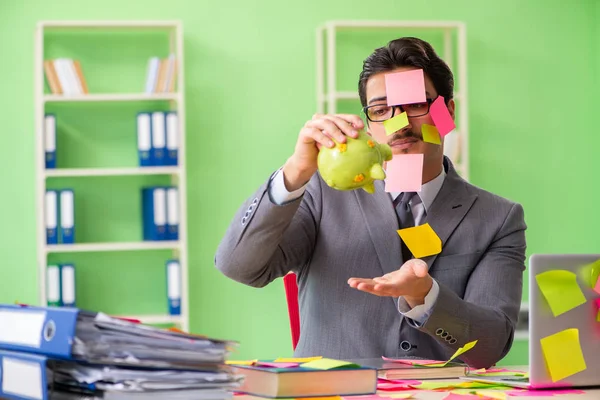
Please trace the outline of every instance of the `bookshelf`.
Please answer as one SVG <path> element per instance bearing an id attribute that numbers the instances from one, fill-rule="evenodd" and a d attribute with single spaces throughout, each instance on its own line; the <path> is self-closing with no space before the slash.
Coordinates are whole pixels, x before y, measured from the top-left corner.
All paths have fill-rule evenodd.
<path id="1" fill-rule="evenodd" d="M 184 72 L 183 34 L 181 21 L 41 21 L 36 25 L 34 82 L 35 92 L 36 224 L 39 304 L 46 306 L 48 299 L 47 265 L 70 260 L 76 265 L 76 306 L 150 324 L 175 325 L 189 332 L 187 216 L 186 185 Z M 177 111 L 178 161 L 176 166 L 140 166 L 138 160 L 136 114 L 143 111 Z M 179 231 L 178 240 L 142 240 L 141 188 L 150 185 L 177 187 L 177 196 Z M 45 191 L 57 187 L 73 188 L 75 195 L 75 244 L 46 244 Z M 89 89 L 82 93 L 57 93 L 51 89 L 45 73 L 44 60 L 62 58 L 79 59 Z M 176 87 L 171 91 L 148 92 L 145 87 L 148 61 L 151 57 L 175 54 Z M 168 311 L 165 264 L 168 259 L 178 259 L 181 269 L 181 314 L 172 316 Z M 45 168 L 45 116 L 49 112 L 56 117 L 56 168 Z"/>

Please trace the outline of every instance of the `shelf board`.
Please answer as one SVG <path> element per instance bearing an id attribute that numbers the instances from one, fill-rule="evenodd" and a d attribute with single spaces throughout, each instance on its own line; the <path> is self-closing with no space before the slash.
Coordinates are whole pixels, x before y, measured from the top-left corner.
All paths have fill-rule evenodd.
<path id="1" fill-rule="evenodd" d="M 180 168 L 175 166 L 165 166 L 161 167 L 141 167 L 119 168 L 81 168 L 47 169 L 43 172 L 47 178 L 58 177 L 82 177 L 105 176 L 124 176 L 147 175 L 171 175 L 180 173 Z"/>
<path id="2" fill-rule="evenodd" d="M 159 101 L 163 100 L 167 101 L 172 100 L 177 100 L 178 96 L 178 93 L 159 93 L 155 94 L 139 93 L 108 93 L 104 94 L 94 94 L 72 95 L 43 95 L 43 101 L 47 103 L 52 102 L 112 102 L 135 101 Z"/>
<path id="3" fill-rule="evenodd" d="M 117 318 L 122 318 L 138 320 L 145 324 L 180 324 L 182 321 L 182 315 L 177 315 L 160 314 L 156 315 L 139 315 L 113 316 Z"/>
<path id="4" fill-rule="evenodd" d="M 180 21 L 162 21 L 158 20 L 154 21 L 137 21 L 133 20 L 129 21 L 125 20 L 121 21 L 105 20 L 107 21 L 98 20 L 100 21 L 66 21 L 58 20 L 54 21 L 51 20 L 47 21 L 41 21 L 38 25 L 39 27 L 44 29 L 69 28 L 172 28 L 170 29 L 180 26 Z"/>
<path id="5" fill-rule="evenodd" d="M 180 245 L 179 241 L 144 241 L 140 242 L 89 243 L 64 244 L 52 245 L 46 245 L 45 249 L 47 253 L 59 253 L 82 252 L 106 252 L 127 251 L 150 250 L 161 250 L 178 249 Z"/>

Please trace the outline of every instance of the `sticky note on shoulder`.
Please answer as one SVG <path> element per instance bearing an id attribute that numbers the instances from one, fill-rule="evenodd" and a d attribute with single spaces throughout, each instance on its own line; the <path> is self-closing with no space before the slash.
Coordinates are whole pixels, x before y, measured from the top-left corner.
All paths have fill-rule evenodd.
<path id="1" fill-rule="evenodd" d="M 580 344 L 579 337 L 579 330 L 575 328 L 570 328 L 540 339 L 540 343 L 548 371 L 553 382 L 557 382 L 584 370 L 587 368 Z"/>
<path id="2" fill-rule="evenodd" d="M 404 242 L 415 258 L 421 258 L 441 253 L 442 247 L 442 243 L 439 237 L 428 223 L 413 227 L 402 229 L 397 231 L 403 242 Z"/>
<path id="3" fill-rule="evenodd" d="M 576 274 L 570 271 L 557 269 L 543 272 L 536 275 L 535 279 L 554 316 L 558 316 L 582 304 L 586 303 L 586 299 L 577 282 Z"/>
<path id="4" fill-rule="evenodd" d="M 385 74 L 385 80 L 387 103 L 389 106 L 396 105 L 421 103 L 426 101 L 426 94 L 423 70 L 421 69 L 391 73 Z"/>

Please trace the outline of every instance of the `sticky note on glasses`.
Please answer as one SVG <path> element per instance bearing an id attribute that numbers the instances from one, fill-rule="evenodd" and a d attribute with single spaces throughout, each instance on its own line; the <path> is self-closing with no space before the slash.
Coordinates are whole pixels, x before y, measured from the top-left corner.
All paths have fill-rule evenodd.
<path id="1" fill-rule="evenodd" d="M 403 242 L 404 242 L 415 258 L 421 258 L 441 253 L 442 247 L 441 240 L 428 223 L 425 224 L 403 229 L 397 231 Z"/>
<path id="2" fill-rule="evenodd" d="M 536 275 L 535 279 L 542 293 L 549 305 L 552 312 L 555 317 L 560 315 L 586 302 L 586 299 L 577 282 L 576 276 L 574 272 L 563 270 L 550 270 Z"/>
<path id="3" fill-rule="evenodd" d="M 431 104 L 430 109 L 430 114 L 433 121 L 441 137 L 443 137 L 447 134 L 451 132 L 456 127 L 451 115 L 445 103 L 443 96 L 438 96 L 436 100 Z"/>
<path id="4" fill-rule="evenodd" d="M 385 74 L 385 81 L 387 102 L 388 106 L 397 105 L 419 103 L 426 102 L 426 97 L 423 70 L 421 69 L 402 72 L 391 73 Z"/>
<path id="5" fill-rule="evenodd" d="M 552 381 L 556 382 L 583 371 L 587 368 L 580 344 L 579 337 L 579 331 L 575 328 L 570 328 L 540 339 L 540 343 L 548 371 L 549 371 Z"/>
<path id="6" fill-rule="evenodd" d="M 441 144 L 441 140 L 440 135 L 436 127 L 432 125 L 424 124 L 423 123 L 421 128 L 422 130 L 423 141 L 426 142 L 437 144 Z"/>
<path id="7" fill-rule="evenodd" d="M 394 155 L 392 159 L 386 163 L 385 192 L 420 192 L 422 187 L 423 161 L 423 154 L 404 154 L 400 155 Z"/>
<path id="8" fill-rule="evenodd" d="M 383 123 L 387 136 L 391 135 L 407 126 L 408 124 L 408 118 L 406 112 L 403 112 L 389 119 L 384 121 Z"/>

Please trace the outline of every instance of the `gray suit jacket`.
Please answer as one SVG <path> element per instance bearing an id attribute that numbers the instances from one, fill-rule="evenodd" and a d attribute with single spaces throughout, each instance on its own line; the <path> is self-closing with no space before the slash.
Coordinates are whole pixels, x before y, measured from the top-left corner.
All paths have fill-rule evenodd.
<path id="1" fill-rule="evenodd" d="M 428 319 L 420 327 L 397 310 L 399 299 L 372 295 L 348 287 L 347 280 L 351 277 L 376 277 L 398 269 L 402 262 L 398 222 L 390 195 L 384 191 L 383 182 L 378 180 L 375 194 L 369 194 L 362 190 L 340 191 L 328 187 L 317 173 L 311 179 L 302 198 L 283 205 L 276 205 L 268 197 L 269 180 L 240 208 L 218 248 L 215 260 L 217 268 L 230 278 L 253 287 L 262 287 L 291 271 L 298 275 L 301 333 L 295 356 L 320 355 L 337 359 L 387 357 L 419 357 L 443 360 L 448 358 L 460 347 L 473 340 L 478 340 L 477 345 L 460 358 L 475 368 L 491 366 L 502 358 L 511 347 L 521 299 L 526 245 L 524 213 L 521 206 L 469 184 L 459 176 L 448 158 L 443 161 L 448 175 L 427 214 L 427 221 L 442 240 L 442 253 L 425 258 L 431 275 L 440 284 L 439 296 Z"/>

